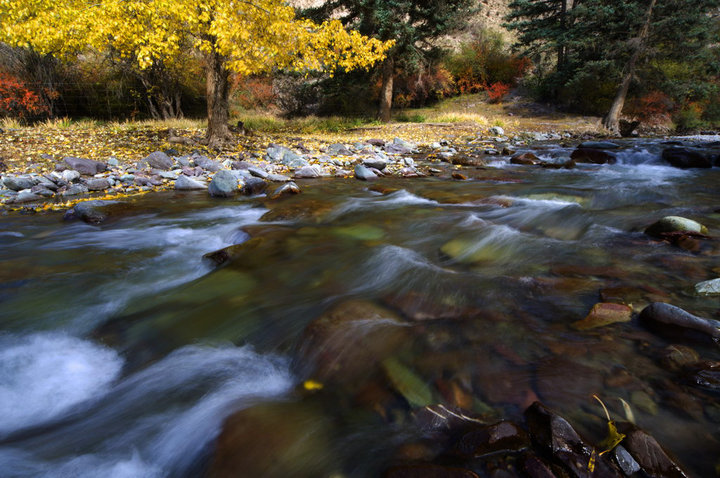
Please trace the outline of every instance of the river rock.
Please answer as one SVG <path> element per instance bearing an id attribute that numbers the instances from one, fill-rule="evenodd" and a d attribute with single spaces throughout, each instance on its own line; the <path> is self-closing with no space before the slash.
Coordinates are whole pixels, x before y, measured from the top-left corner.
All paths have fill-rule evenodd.
<path id="1" fill-rule="evenodd" d="M 177 190 L 185 191 L 188 190 L 201 190 L 207 188 L 207 184 L 191 178 L 185 175 L 181 175 L 175 180 L 174 187 Z"/>
<path id="2" fill-rule="evenodd" d="M 83 184 L 73 184 L 62 193 L 60 192 L 61 196 L 75 196 L 88 193 L 88 187 Z"/>
<path id="3" fill-rule="evenodd" d="M 252 166 L 245 169 L 253 176 L 256 177 L 263 179 L 268 179 L 269 175 L 264 169 L 257 167 Z M 237 169 L 241 169 L 239 168 L 234 168 Z"/>
<path id="4" fill-rule="evenodd" d="M 294 173 L 294 178 L 316 178 L 321 177 L 322 173 L 321 169 L 317 166 L 305 166 L 298 169 Z"/>
<path id="5" fill-rule="evenodd" d="M 31 178 L 27 176 L 13 176 L 9 175 L 3 177 L 3 184 L 5 188 L 15 191 L 20 191 L 32 188 L 37 182 Z"/>
<path id="6" fill-rule="evenodd" d="M 720 295 L 720 278 L 716 278 L 718 279 L 714 279 L 697 283 L 694 287 L 697 294 L 703 296 L 711 296 Z"/>
<path id="7" fill-rule="evenodd" d="M 77 181 L 81 176 L 81 174 L 77 171 L 72 169 L 68 169 L 63 171 L 62 170 L 61 176 L 64 181 L 68 183 L 71 183 Z"/>
<path id="8" fill-rule="evenodd" d="M 155 151 L 144 158 L 138 162 L 137 167 L 139 169 L 143 169 L 147 167 L 154 169 L 163 170 L 168 170 L 172 169 L 173 165 L 173 160 L 165 153 L 161 151 Z"/>
<path id="9" fill-rule="evenodd" d="M 268 174 L 266 179 L 269 181 L 274 182 L 289 182 L 293 179 L 289 177 L 284 175 L 276 174 Z"/>
<path id="10" fill-rule="evenodd" d="M 268 184 L 265 180 L 256 177 L 252 177 L 245 180 L 244 185 L 241 190 L 242 193 L 248 195 L 256 195 L 264 193 L 267 188 Z"/>
<path id="11" fill-rule="evenodd" d="M 709 391 L 717 393 L 720 392 L 720 362 L 716 361 L 707 361 L 700 364 L 700 365 L 692 379 L 693 384 Z"/>
<path id="12" fill-rule="evenodd" d="M 539 159 L 536 155 L 530 152 L 521 153 L 513 155 L 510 160 L 511 164 L 526 165 L 534 165 L 538 163 Z"/>
<path id="13" fill-rule="evenodd" d="M 227 170 L 219 170 L 213 177 L 208 187 L 209 194 L 214 197 L 231 197 L 239 191 L 238 181 L 231 171 Z"/>
<path id="14" fill-rule="evenodd" d="M 43 200 L 43 196 L 35 193 L 30 190 L 23 190 L 18 192 L 13 201 L 15 203 L 20 203 L 35 202 Z"/>
<path id="15" fill-rule="evenodd" d="M 632 310 L 629 306 L 620 304 L 610 303 L 596 303 L 593 307 L 588 315 L 583 319 L 572 324 L 573 328 L 580 330 L 585 330 L 592 329 L 620 322 L 628 322 L 631 320 Z"/>
<path id="16" fill-rule="evenodd" d="M 193 157 L 195 164 L 200 167 L 204 170 L 212 172 L 216 172 L 222 169 L 221 164 L 205 156 L 199 155 Z"/>
<path id="17" fill-rule="evenodd" d="M 672 165 L 672 166 L 684 169 L 693 168 L 712 168 L 712 156 L 708 153 L 700 149 L 684 147 L 672 147 L 665 149 L 662 153 L 662 159 Z"/>
<path id="18" fill-rule="evenodd" d="M 359 164 L 354 167 L 355 178 L 361 180 L 366 180 L 364 181 L 375 179 L 378 177 L 373 171 L 366 167 Z"/>
<path id="19" fill-rule="evenodd" d="M 331 155 L 337 155 L 348 156 L 354 154 L 343 144 L 335 143 L 337 144 L 331 144 L 327 149 L 327 153 Z"/>
<path id="20" fill-rule="evenodd" d="M 489 129 L 489 134 L 495 136 L 504 136 L 505 132 L 503 128 L 499 126 L 494 126 Z"/>
<path id="21" fill-rule="evenodd" d="M 455 448 L 458 454 L 466 458 L 475 458 L 490 454 L 501 452 L 517 452 L 529 447 L 529 439 L 525 431 L 520 428 L 517 424 L 507 421 L 503 421 L 492 425 L 485 426 L 465 434 L 458 441 Z"/>
<path id="22" fill-rule="evenodd" d="M 283 146 L 277 145 L 271 145 L 267 150 L 267 154 L 270 161 L 282 163 L 292 169 L 302 168 L 309 165 L 309 162 L 293 151 Z"/>
<path id="23" fill-rule="evenodd" d="M 333 476 L 332 470 L 334 454 L 327 451 L 333 448 L 331 417 L 322 408 L 302 401 L 286 401 L 256 405 L 237 412 L 226 420 L 217 441 L 207 476 L 211 478 L 250 477 L 283 478 L 293 477 L 302 478 L 315 478 L 323 476 Z"/>
<path id="24" fill-rule="evenodd" d="M 626 438 L 622 441 L 623 446 L 640 466 L 646 475 L 655 478 L 687 478 L 687 474 L 681 469 L 652 436 L 628 423 L 623 423 L 619 428 L 620 432 L 625 434 Z"/>
<path id="25" fill-rule="evenodd" d="M 86 181 L 85 183 L 89 191 L 102 191 L 107 189 L 111 187 L 110 181 L 105 178 L 98 178 L 92 179 Z"/>
<path id="26" fill-rule="evenodd" d="M 407 337 L 407 329 L 397 314 L 372 302 L 360 300 L 350 300 L 332 306 L 309 324 L 303 332 L 295 362 L 304 374 L 322 382 L 330 382 L 353 386 L 358 386 L 362 380 L 377 372 L 383 360 L 395 352 Z"/>
<path id="27" fill-rule="evenodd" d="M 293 182 L 288 182 L 279 187 L 272 192 L 269 197 L 271 199 L 278 199 L 281 197 L 290 195 L 301 194 L 301 189 Z"/>
<path id="28" fill-rule="evenodd" d="M 532 441 L 534 445 L 566 468 L 575 477 L 622 477 L 621 472 L 612 465 L 605 456 L 599 456 L 579 435 L 567 420 L 547 408 L 538 402 L 536 402 L 525 411 L 525 416 Z M 595 473 L 588 473 L 588 465 L 592 456 L 595 456 Z"/>
<path id="29" fill-rule="evenodd" d="M 102 223 L 107 219 L 107 215 L 100 211 L 99 208 L 108 204 L 106 201 L 90 200 L 92 201 L 85 201 L 77 203 L 65 213 L 64 220 L 73 219 L 79 219 L 89 224 L 96 225 Z"/>
<path id="30" fill-rule="evenodd" d="M 589 148 L 578 148 L 571 153 L 571 159 L 576 162 L 584 163 L 603 164 L 614 164 L 617 160 L 616 156 L 612 153 L 601 149 Z"/>
<path id="31" fill-rule="evenodd" d="M 30 189 L 31 194 L 32 193 L 43 197 L 50 197 L 54 196 L 55 192 L 52 190 L 44 186 L 44 185 L 39 184 L 34 186 Z"/>
<path id="32" fill-rule="evenodd" d="M 662 234 L 682 232 L 687 233 L 693 233 L 707 235 L 708 231 L 705 226 L 693 220 L 692 220 L 678 216 L 667 216 L 654 223 L 645 230 L 645 234 L 656 237 L 662 237 Z"/>
<path id="33" fill-rule="evenodd" d="M 380 156 L 372 156 L 374 157 L 364 158 L 362 161 L 364 166 L 368 168 L 372 168 L 383 171 L 387 166 L 389 162 L 387 158 Z"/>
<path id="34" fill-rule="evenodd" d="M 720 322 L 715 320 L 702 318 L 694 315 L 678 307 L 665 303 L 659 302 L 655 302 L 644 308 L 639 315 L 640 321 L 650 326 L 665 328 L 670 332 L 681 330 L 695 331 L 711 337 L 715 339 L 720 339 Z"/>
<path id="35" fill-rule="evenodd" d="M 77 171 L 83 175 L 94 175 L 102 172 L 106 170 L 106 164 L 101 162 L 92 160 L 91 159 L 72 157 L 65 157 L 63 160 L 63 164 L 68 168 Z"/>
<path id="36" fill-rule="evenodd" d="M 594 149 L 618 149 L 620 146 L 616 143 L 605 141 L 588 141 L 580 144 L 577 148 Z"/>
<path id="37" fill-rule="evenodd" d="M 162 180 L 157 176 L 150 176 L 150 177 L 138 174 L 134 176 L 133 183 L 139 186 L 148 186 L 146 187 L 158 186 L 162 184 Z"/>

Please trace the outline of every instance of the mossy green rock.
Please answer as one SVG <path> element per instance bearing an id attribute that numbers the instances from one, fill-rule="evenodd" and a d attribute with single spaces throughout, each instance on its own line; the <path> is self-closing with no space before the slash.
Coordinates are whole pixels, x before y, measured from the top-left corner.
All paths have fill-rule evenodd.
<path id="1" fill-rule="evenodd" d="M 652 236 L 659 236 L 663 234 L 681 232 L 704 234 L 708 234 L 707 228 L 703 225 L 693 220 L 677 216 L 666 216 L 653 224 L 646 229 L 645 233 Z"/>
<path id="2" fill-rule="evenodd" d="M 382 229 L 374 226 L 359 224 L 358 225 L 338 227 L 332 229 L 332 233 L 337 236 L 350 238 L 358 240 L 378 240 L 383 238 L 385 234 Z"/>

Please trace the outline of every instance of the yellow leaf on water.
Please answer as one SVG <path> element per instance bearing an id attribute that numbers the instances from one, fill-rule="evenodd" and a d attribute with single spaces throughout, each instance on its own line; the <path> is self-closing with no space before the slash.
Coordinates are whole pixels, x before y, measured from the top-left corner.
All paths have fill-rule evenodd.
<path id="1" fill-rule="evenodd" d="M 324 387 L 322 383 L 312 380 L 306 380 L 303 384 L 303 388 L 306 390 L 311 391 L 320 390 Z"/>

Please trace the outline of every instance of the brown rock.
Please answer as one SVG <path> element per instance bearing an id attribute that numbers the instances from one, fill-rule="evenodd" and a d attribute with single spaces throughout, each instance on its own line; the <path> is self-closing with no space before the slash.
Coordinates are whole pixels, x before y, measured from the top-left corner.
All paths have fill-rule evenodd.
<path id="1" fill-rule="evenodd" d="M 616 156 L 612 153 L 601 149 L 585 148 L 579 148 L 571 153 L 571 159 L 577 162 L 599 164 L 614 164 L 616 161 Z"/>
<path id="2" fill-rule="evenodd" d="M 468 458 L 478 457 L 499 452 L 516 452 L 524 449 L 529 446 L 529 440 L 527 434 L 517 425 L 508 421 L 503 421 L 498 423 L 480 428 L 465 434 L 461 437 L 456 446 L 456 452 L 462 456 Z"/>
<path id="3" fill-rule="evenodd" d="M 623 445 L 641 467 L 648 476 L 656 478 L 685 478 L 688 476 L 663 449 L 653 437 L 647 433 L 628 424 L 624 424 L 625 428 L 619 430 L 626 435 Z"/>
<path id="4" fill-rule="evenodd" d="M 631 321 L 632 309 L 626 305 L 610 303 L 596 303 L 593 307 L 588 315 L 583 319 L 572 324 L 573 328 L 580 330 L 585 330 L 592 329 L 620 322 L 626 322 Z"/>
<path id="5" fill-rule="evenodd" d="M 511 160 L 511 164 L 528 165 L 535 165 L 539 163 L 539 158 L 534 154 L 530 152 L 526 152 L 524 153 L 520 153 L 512 156 Z"/>
<path id="6" fill-rule="evenodd" d="M 396 466 L 388 469 L 384 475 L 384 478 L 479 478 L 477 474 L 469 470 L 461 468 L 449 467 L 439 465 L 429 464 L 420 464 Z"/>

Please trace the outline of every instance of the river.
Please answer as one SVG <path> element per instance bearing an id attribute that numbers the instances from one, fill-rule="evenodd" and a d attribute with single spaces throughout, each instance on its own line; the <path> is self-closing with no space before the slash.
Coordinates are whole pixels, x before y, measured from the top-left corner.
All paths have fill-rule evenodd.
<path id="1" fill-rule="evenodd" d="M 212 465 L 215 443 L 226 419 L 237 412 L 255 425 L 238 444 L 238 456 L 246 449 L 249 476 L 358 476 L 379 476 L 409 444 L 427 443 L 411 409 L 392 370 L 408 372 L 433 402 L 466 407 L 491 422 L 502 418 L 521 422 L 524 409 L 536 399 L 566 416 L 581 433 L 597 443 L 603 439 L 604 412 L 591 395 L 598 394 L 618 421 L 624 418 L 620 397 L 630 404 L 639 425 L 650 432 L 694 476 L 714 476 L 720 453 L 720 395 L 688 382 L 688 372 L 666 366 L 669 345 L 689 346 L 702 360 L 720 360 L 718 345 L 668 337 L 645 329 L 637 320 L 584 331 L 571 327 L 602 300 L 631 304 L 636 312 L 653 301 L 669 302 L 703 317 L 719 319 L 720 298 L 694 295 L 693 284 L 720 276 L 720 246 L 710 239 L 691 251 L 649 238 L 642 230 L 664 215 L 684 216 L 704 223 L 715 237 L 720 231 L 720 170 L 680 170 L 661 163 L 659 140 L 626 140 L 614 165 L 583 165 L 567 170 L 512 165 L 500 156 L 483 168 L 466 168 L 467 182 L 434 177 L 411 179 L 382 178 L 372 183 L 353 180 L 322 179 L 299 182 L 303 194 L 274 201 L 258 196 L 213 201 L 203 193 L 157 193 L 129 201 L 100 226 L 63 221 L 60 214 L 0 216 L 0 475 L 7 477 L 129 477 L 200 476 Z M 350 311 L 374 306 L 393 315 L 377 331 L 361 323 L 326 339 L 311 325 L 330 310 Z M 544 158 L 566 158 L 573 148 L 541 142 L 526 149 Z M 299 429 L 308 432 L 294 456 L 285 444 L 278 459 L 272 435 L 303 436 Z M 221 268 L 202 256 L 234 244 L 246 244 Z"/>

